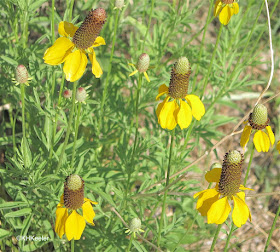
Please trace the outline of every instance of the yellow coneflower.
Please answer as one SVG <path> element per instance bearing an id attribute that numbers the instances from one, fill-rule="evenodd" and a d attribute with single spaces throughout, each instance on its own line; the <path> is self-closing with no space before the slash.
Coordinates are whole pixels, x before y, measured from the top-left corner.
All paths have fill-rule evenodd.
<path id="1" fill-rule="evenodd" d="M 242 171 L 243 155 L 238 151 L 231 151 L 225 155 L 225 156 L 222 168 L 214 168 L 210 171 L 206 173 L 205 178 L 208 182 L 217 182 L 215 188 L 204 190 L 195 194 L 193 198 L 198 198 L 196 209 L 200 212 L 202 216 L 207 216 L 208 223 L 223 224 L 231 211 L 230 201 L 233 201 L 234 205 L 232 215 L 232 220 L 237 227 L 240 227 L 245 224 L 248 218 L 251 220 L 251 214 L 249 209 L 245 202 L 245 193 L 240 190 L 251 190 L 253 189 L 247 188 L 240 184 Z"/>
<path id="2" fill-rule="evenodd" d="M 138 72 L 141 73 L 143 73 L 147 81 L 150 82 L 150 80 L 148 76 L 147 71 L 149 67 L 150 62 L 150 58 L 148 54 L 144 53 L 139 56 L 139 58 L 137 64 L 135 65 L 131 63 L 128 64 L 132 66 L 137 69 L 128 75 L 131 76 L 132 76 Z"/>
<path id="3" fill-rule="evenodd" d="M 84 182 L 79 175 L 74 174 L 67 177 L 64 186 L 64 193 L 61 197 L 60 202 L 57 206 L 56 213 L 55 231 L 61 239 L 64 233 L 69 241 L 73 239 L 79 240 L 85 228 L 87 222 L 94 226 L 93 220 L 95 213 L 92 207 L 92 204 L 99 204 L 84 197 Z M 77 212 L 80 208 L 82 211 L 83 215 L 81 215 Z"/>
<path id="4" fill-rule="evenodd" d="M 86 55 L 87 53 L 92 64 L 92 72 L 96 78 L 100 78 L 103 72 L 96 58 L 95 52 L 93 48 L 101 45 L 105 45 L 105 41 L 103 37 L 98 36 L 106 19 L 106 13 L 104 9 L 98 8 L 99 9 L 92 10 L 79 28 L 71 23 L 65 21 L 59 23 L 58 33 L 63 37 L 58 38 L 52 46 L 46 50 L 43 58 L 45 63 L 52 65 L 58 65 L 64 62 L 63 70 L 66 76 L 66 80 L 73 82 L 81 78 L 86 68 L 88 60 Z"/>
<path id="5" fill-rule="evenodd" d="M 236 0 L 217 0 L 215 4 L 214 11 L 214 15 L 216 18 L 219 14 L 219 18 L 220 22 L 224 25 L 227 25 L 233 15 L 238 13 L 239 11 L 239 6 Z"/>

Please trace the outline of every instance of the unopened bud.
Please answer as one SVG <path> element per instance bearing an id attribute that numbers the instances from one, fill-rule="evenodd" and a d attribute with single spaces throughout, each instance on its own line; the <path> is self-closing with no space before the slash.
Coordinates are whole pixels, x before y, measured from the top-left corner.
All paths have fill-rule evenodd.
<path id="1" fill-rule="evenodd" d="M 20 84 L 27 83 L 28 81 L 28 73 L 26 67 L 23 65 L 18 65 L 16 69 L 16 81 Z"/>
<path id="2" fill-rule="evenodd" d="M 87 96 L 86 90 L 82 87 L 79 87 L 76 92 L 76 100 L 79 102 L 84 102 Z"/>
<path id="3" fill-rule="evenodd" d="M 115 8 L 122 9 L 124 6 L 124 0 L 115 0 Z"/>
<path id="4" fill-rule="evenodd" d="M 65 90 L 63 93 L 64 98 L 71 98 L 72 96 L 72 91 L 70 90 Z"/>
<path id="5" fill-rule="evenodd" d="M 141 220 L 138 218 L 133 218 L 130 223 L 129 228 L 131 232 L 138 232 L 141 228 Z"/>
<path id="6" fill-rule="evenodd" d="M 144 53 L 140 55 L 136 66 L 137 70 L 141 73 L 146 72 L 148 70 L 150 62 L 150 58 L 148 54 Z"/>
<path id="7" fill-rule="evenodd" d="M 260 125 L 262 125 L 266 124 L 268 117 L 267 113 L 267 109 L 264 105 L 260 104 L 257 104 L 254 108 L 254 109 L 252 113 L 252 119 L 253 123 Z"/>

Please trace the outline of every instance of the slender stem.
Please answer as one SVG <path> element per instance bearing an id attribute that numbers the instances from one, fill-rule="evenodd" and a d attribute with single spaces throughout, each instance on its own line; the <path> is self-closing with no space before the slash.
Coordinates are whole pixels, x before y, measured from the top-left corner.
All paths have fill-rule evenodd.
<path id="1" fill-rule="evenodd" d="M 144 39 L 141 50 L 143 54 L 144 50 L 146 41 L 148 33 L 149 33 L 151 22 L 153 12 L 154 6 L 154 2 L 156 1 L 152 0 L 150 1 L 152 1 L 151 6 L 149 18 L 148 24 Z"/>
<path id="2" fill-rule="evenodd" d="M 161 231 L 163 226 L 164 214 L 166 213 L 165 209 L 166 207 L 167 191 L 169 190 L 165 190 L 164 195 L 162 207 L 161 217 L 160 221 L 158 234 L 157 241 L 157 245 L 159 248 L 161 237 Z M 171 133 L 171 139 L 169 155 L 168 169 L 167 170 L 166 183 L 165 187 L 167 187 L 169 185 L 169 181 L 171 166 L 172 154 L 174 138 L 175 131 L 174 129 Z"/>
<path id="3" fill-rule="evenodd" d="M 52 39 L 52 43 L 56 42 L 55 41 L 55 37 L 54 22 L 54 14 L 55 4 L 55 0 L 52 0 L 52 4 L 51 17 L 51 25 Z"/>
<path id="4" fill-rule="evenodd" d="M 270 230 L 268 238 L 266 242 L 264 252 L 266 252 L 268 248 L 272 235 L 273 232 L 275 228 L 277 220 L 279 216 L 280 212 L 280 204 L 279 206 L 275 216 L 272 226 Z"/>
<path id="5" fill-rule="evenodd" d="M 65 75 L 63 74 L 62 80 L 61 82 L 59 94 L 57 106 L 57 110 L 56 111 L 54 124 L 53 129 L 53 135 L 51 141 L 52 141 L 50 149 L 49 158 L 49 160 L 51 160 L 53 152 L 54 142 L 55 137 L 56 133 L 58 118 L 59 112 L 59 108 L 61 101 L 62 93 L 64 86 L 65 79 Z M 48 163 L 51 165 L 51 162 Z"/>
<path id="6" fill-rule="evenodd" d="M 222 226 L 222 224 L 219 224 L 216 229 L 216 230 L 212 244 L 210 250 L 210 252 L 214 251 L 214 249 L 219 233 Z"/>
<path id="7" fill-rule="evenodd" d="M 231 238 L 232 234 L 234 230 L 234 224 L 232 221 L 230 231 L 227 237 L 226 244 L 225 245 L 224 252 L 226 252 L 228 249 L 229 242 Z"/>
<path id="8" fill-rule="evenodd" d="M 21 85 L 20 83 L 21 89 L 21 94 L 22 110 L 22 125 L 23 141 L 23 159 L 25 169 L 26 167 L 26 161 L 27 163 L 26 159 L 27 157 L 26 154 L 27 156 L 26 149 L 26 134 L 25 129 L 26 131 L 25 126 L 25 85 L 23 82 Z"/>
<path id="9" fill-rule="evenodd" d="M 71 252 L 74 252 L 75 251 L 74 242 L 76 240 L 72 239 L 71 242 Z"/>
<path id="10" fill-rule="evenodd" d="M 72 105 L 71 109 L 67 126 L 67 129 L 65 138 L 61 153 L 59 159 L 58 165 L 55 173 L 58 174 L 59 172 L 60 167 L 61 167 L 64 154 L 66 147 L 67 146 L 70 134 L 73 117 L 75 108 L 75 102 L 76 90 L 78 82 L 76 80 L 73 84 L 72 99 Z"/>
<path id="11" fill-rule="evenodd" d="M 75 130 L 74 140 L 72 153 L 71 166 L 70 166 L 72 170 L 74 162 L 74 161 L 76 150 L 76 143 L 78 134 L 78 130 L 80 122 L 78 121 L 80 121 L 81 105 L 83 103 L 79 102 L 78 107 L 77 117 L 76 121 Z"/>
<path id="12" fill-rule="evenodd" d="M 129 188 L 132 170 L 131 168 L 133 165 L 134 157 L 137 144 L 138 135 L 139 131 L 138 132 L 139 122 L 139 117 L 138 112 L 139 108 L 140 94 L 142 83 L 142 74 L 139 73 L 139 78 L 137 86 L 136 95 L 135 115 L 135 136 L 134 143 L 130 160 L 127 171 L 128 171 L 128 176 L 126 188 L 125 199 L 124 208 L 126 208 L 126 204 Z"/>
<path id="13" fill-rule="evenodd" d="M 109 65 L 104 88 L 103 93 L 100 109 L 100 114 L 98 131 L 100 132 L 104 115 L 104 106 L 107 96 L 107 92 L 109 80 L 112 67 L 112 63 L 113 59 L 114 51 L 115 44 L 117 31 L 118 25 L 119 13 L 119 9 L 117 9 L 116 12 L 114 26 L 114 33 L 113 38 L 111 51 Z"/>
<path id="14" fill-rule="evenodd" d="M 204 47 L 204 45 L 206 34 L 207 28 L 211 21 L 212 10 L 213 2 L 215 0 L 211 0 L 210 7 L 209 6 L 206 22 L 204 29 L 202 40 L 200 44 L 200 49 L 198 58 L 197 62 L 200 62 L 202 56 L 202 52 Z M 195 87 L 195 83 L 196 84 L 199 71 L 200 64 L 197 64 L 197 66 L 193 83 L 192 84 L 192 88 Z"/>
<path id="15" fill-rule="evenodd" d="M 71 22 L 72 20 L 73 7 L 74 3 L 75 0 L 71 0 L 69 10 L 69 14 L 68 21 Z"/>
<path id="16" fill-rule="evenodd" d="M 249 173 L 253 158 L 255 148 L 253 144 L 252 147 L 252 149 L 250 154 L 250 158 L 247 168 L 245 177 L 244 182 L 244 186 L 246 186 L 246 184 L 248 177 Z"/>
<path id="17" fill-rule="evenodd" d="M 223 26 L 221 23 L 217 39 L 216 38 L 216 42 L 213 53 L 212 54 L 211 60 L 208 68 L 206 77 L 204 81 L 203 88 L 200 96 L 202 97 L 205 91 L 208 81 L 210 73 L 212 69 L 213 64 L 217 49 L 221 35 L 223 27 Z"/>
<path id="18" fill-rule="evenodd" d="M 130 237 L 129 245 L 128 246 L 126 250 L 126 252 L 129 252 L 131 248 L 132 242 L 134 238 L 134 233 L 132 233 Z"/>
<path id="19" fill-rule="evenodd" d="M 9 116 L 12 130 L 12 134 L 13 150 L 14 154 L 16 154 L 16 149 L 15 134 L 15 127 L 16 115 L 13 119 L 13 116 L 12 109 L 9 109 Z"/>

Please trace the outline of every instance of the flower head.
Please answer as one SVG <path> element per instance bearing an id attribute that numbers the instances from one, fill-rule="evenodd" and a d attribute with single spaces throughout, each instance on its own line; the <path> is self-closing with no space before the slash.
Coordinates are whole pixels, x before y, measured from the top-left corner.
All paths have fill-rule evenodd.
<path id="1" fill-rule="evenodd" d="M 129 228 L 124 232 L 126 233 L 133 234 L 134 238 L 136 237 L 136 233 L 140 232 L 144 232 L 145 231 L 141 229 L 141 220 L 138 218 L 133 218 L 130 223 Z"/>
<path id="2" fill-rule="evenodd" d="M 68 99 L 72 97 L 72 91 L 67 89 L 67 91 L 66 89 L 63 93 L 64 98 L 68 98 Z"/>
<path id="3" fill-rule="evenodd" d="M 115 0 L 115 5 L 114 9 L 120 9 L 121 10 L 125 5 L 124 4 L 124 0 Z"/>
<path id="4" fill-rule="evenodd" d="M 65 21 L 59 23 L 58 33 L 63 37 L 58 38 L 52 46 L 46 50 L 43 58 L 45 63 L 52 65 L 58 65 L 64 62 L 63 70 L 67 80 L 73 82 L 82 77 L 87 65 L 87 59 L 86 55 L 87 53 L 92 64 L 92 72 L 96 78 L 100 78 L 103 72 L 96 58 L 94 49 L 93 48 L 101 45 L 105 45 L 105 41 L 103 37 L 98 36 L 106 19 L 106 13 L 104 9 L 98 8 L 99 9 L 92 10 L 79 28 L 71 23 Z"/>
<path id="5" fill-rule="evenodd" d="M 85 103 L 85 100 L 87 96 L 87 92 L 86 91 L 83 87 L 79 87 L 76 92 L 76 101 L 80 102 Z"/>
<path id="6" fill-rule="evenodd" d="M 61 239 L 64 233 L 69 241 L 73 239 L 78 240 L 80 239 L 86 225 L 86 221 L 92 225 L 94 225 L 93 220 L 95 213 L 92 207 L 92 204 L 99 204 L 84 197 L 84 182 L 80 176 L 74 174 L 67 177 L 64 186 L 64 193 L 61 197 L 60 202 L 57 206 L 56 213 L 55 231 Z M 83 215 L 81 215 L 76 211 L 80 211 L 81 208 Z"/>
<path id="7" fill-rule="evenodd" d="M 136 66 L 134 64 L 130 63 L 128 64 L 132 66 L 137 69 L 136 70 L 132 72 L 129 76 L 131 76 L 137 73 L 137 72 L 142 73 L 144 73 L 144 75 L 147 81 L 150 82 L 150 80 L 146 71 L 148 70 L 150 62 L 150 58 L 148 54 L 144 53 L 140 55 L 137 63 Z"/>
<path id="8" fill-rule="evenodd" d="M 267 115 L 267 109 L 264 105 L 260 104 L 257 104 L 254 109 L 252 113 L 250 115 L 248 120 L 250 125 L 246 125 L 244 128 L 243 133 L 242 132 L 240 143 L 241 147 L 245 148 L 245 147 L 249 140 L 252 130 L 252 128 L 255 132 L 253 140 L 255 147 L 258 152 L 268 152 L 271 143 L 271 145 L 273 145 L 275 141 L 275 137 L 270 126 L 268 125 L 269 123 L 269 119 Z M 262 130 L 266 130 L 267 133 L 266 133 Z"/>
<path id="9" fill-rule="evenodd" d="M 233 15 L 238 13 L 239 11 L 239 6 L 236 0 L 217 0 L 215 4 L 214 11 L 214 15 L 216 18 L 219 14 L 219 18 L 220 22 L 224 25 L 227 25 Z"/>
<path id="10" fill-rule="evenodd" d="M 188 94 L 189 77 L 191 72 L 190 63 L 186 57 L 181 57 L 174 65 L 172 69 L 170 83 L 168 88 L 165 84 L 160 86 L 156 100 L 159 100 L 160 96 L 165 94 L 167 95 L 163 102 L 158 105 L 156 112 L 158 119 L 158 121 L 162 128 L 166 128 L 172 131 L 178 123 L 181 129 L 187 128 L 190 124 L 192 120 L 192 116 L 194 116 L 196 120 L 200 120 L 205 113 L 205 108 L 203 104 L 198 96 L 192 94 Z"/>
<path id="11" fill-rule="evenodd" d="M 18 65 L 16 69 L 15 76 L 16 77 L 12 79 L 15 84 L 17 85 L 21 84 L 25 84 L 25 85 L 29 86 L 29 85 L 28 81 L 33 80 L 31 79 L 33 78 L 28 76 L 28 72 L 25 66 L 23 65 Z"/>
<path id="12" fill-rule="evenodd" d="M 249 209 L 245 202 L 245 193 L 239 190 L 251 190 L 253 189 L 246 188 L 240 184 L 242 171 L 243 155 L 238 151 L 231 151 L 226 154 L 223 163 L 222 168 L 214 168 L 210 171 L 206 173 L 205 178 L 208 182 L 217 182 L 215 188 L 204 190 L 195 194 L 193 198 L 198 198 L 196 209 L 200 212 L 202 216 L 207 216 L 208 225 L 209 223 L 221 224 L 225 222 L 231 210 L 230 201 L 233 201 L 234 207 L 233 206 L 232 218 L 234 223 L 238 228 L 245 224 L 248 218 L 251 220 L 251 214 Z"/>

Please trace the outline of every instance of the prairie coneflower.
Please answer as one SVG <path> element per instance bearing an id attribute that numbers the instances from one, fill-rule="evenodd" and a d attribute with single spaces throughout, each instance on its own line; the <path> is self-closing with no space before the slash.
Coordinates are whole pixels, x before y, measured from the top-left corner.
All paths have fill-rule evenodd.
<path id="1" fill-rule="evenodd" d="M 106 19 L 106 13 L 104 9 L 98 8 L 99 9 L 92 10 L 79 28 L 71 23 L 65 21 L 59 23 L 58 33 L 63 37 L 58 38 L 52 46 L 46 50 L 43 58 L 45 63 L 52 65 L 58 65 L 64 62 L 63 70 L 66 76 L 66 80 L 73 82 L 81 78 L 86 68 L 88 60 L 86 55 L 87 53 L 92 64 L 92 72 L 96 78 L 100 78 L 103 72 L 96 58 L 95 52 L 93 48 L 101 45 L 105 45 L 105 41 L 103 37 L 98 36 Z"/>
<path id="2" fill-rule="evenodd" d="M 187 128 L 190 124 L 192 120 L 193 115 L 198 122 L 205 113 L 205 108 L 203 104 L 198 96 L 192 94 L 188 94 L 189 77 L 191 72 L 190 67 L 189 60 L 185 57 L 180 57 L 172 69 L 170 83 L 168 88 L 165 84 L 160 86 L 156 100 L 159 100 L 160 96 L 165 94 L 167 95 L 163 102 L 158 105 L 156 112 L 158 119 L 158 121 L 162 128 L 166 128 L 172 131 L 178 123 L 181 129 Z"/>
<path id="3" fill-rule="evenodd" d="M 202 216 L 207 216 L 208 225 L 209 223 L 221 224 L 225 222 L 231 210 L 230 201 L 233 201 L 234 205 L 232 215 L 232 220 L 237 227 L 240 227 L 245 224 L 248 218 L 251 220 L 251 214 L 249 209 L 245 202 L 245 193 L 239 190 L 251 190 L 253 189 L 246 188 L 240 184 L 242 171 L 243 155 L 238 151 L 231 151 L 226 154 L 223 163 L 222 168 L 215 168 L 205 174 L 205 179 L 209 182 L 217 182 L 215 188 L 204 190 L 195 194 L 193 198 L 198 198 L 196 209 L 200 212 Z"/>
<path id="4" fill-rule="evenodd" d="M 271 145 L 273 145 L 275 141 L 275 137 L 270 126 L 268 125 L 269 123 L 269 119 L 267 115 L 267 109 L 264 105 L 260 104 L 257 104 L 254 108 L 253 112 L 250 115 L 248 120 L 250 125 L 246 125 L 244 128 L 243 133 L 242 132 L 240 143 L 241 147 L 245 148 L 245 147 L 249 140 L 252 130 L 252 128 L 255 132 L 253 139 L 254 144 L 257 151 L 260 152 L 268 152 L 271 143 Z M 263 130 L 265 129 L 267 133 L 266 134 Z"/>
<path id="5" fill-rule="evenodd" d="M 239 6 L 236 0 L 217 0 L 215 4 L 214 11 L 214 15 L 216 18 L 219 14 L 219 18 L 220 22 L 224 25 L 227 25 L 233 15 L 238 13 L 239 11 Z"/>
<path id="6" fill-rule="evenodd" d="M 136 233 L 143 232 L 145 231 L 141 229 L 141 220 L 138 218 L 133 218 L 130 223 L 129 228 L 126 228 L 128 229 L 124 232 L 127 233 L 131 234 L 132 233 L 134 238 L 136 237 Z"/>
<path id="7" fill-rule="evenodd" d="M 128 64 L 133 67 L 137 69 L 128 75 L 131 76 L 132 76 L 138 72 L 141 73 L 143 73 L 147 81 L 150 82 L 150 80 L 148 76 L 147 71 L 149 67 L 150 62 L 150 58 L 148 54 L 144 53 L 140 55 L 137 63 L 136 66 L 134 64 L 130 63 Z"/>
<path id="8" fill-rule="evenodd" d="M 92 225 L 94 225 L 93 220 L 95 213 L 92 207 L 92 204 L 99 204 L 84 197 L 84 182 L 79 175 L 74 174 L 67 177 L 64 186 L 64 193 L 61 197 L 60 202 L 57 206 L 56 213 L 55 231 L 61 239 L 64 233 L 69 241 L 73 239 L 78 240 L 80 239 L 86 225 L 86 221 Z M 80 215 L 77 211 L 81 210 L 84 215 Z"/>
<path id="9" fill-rule="evenodd" d="M 26 86 L 30 86 L 29 85 L 28 81 L 32 80 L 32 77 L 29 77 L 28 72 L 25 66 L 23 65 L 18 65 L 16 69 L 15 76 L 16 77 L 11 80 L 17 85 L 21 84 L 25 84 Z"/>

